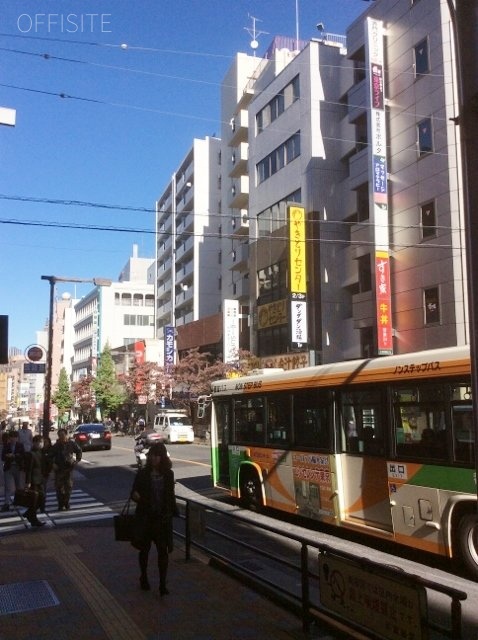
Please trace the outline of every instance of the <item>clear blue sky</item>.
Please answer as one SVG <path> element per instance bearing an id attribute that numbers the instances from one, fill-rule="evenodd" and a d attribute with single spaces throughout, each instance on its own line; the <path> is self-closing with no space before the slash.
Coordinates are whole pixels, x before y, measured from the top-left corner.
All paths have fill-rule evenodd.
<path id="1" fill-rule="evenodd" d="M 371 4 L 362 0 L 196 0 L 95 0 L 11 0 L 3 3 L 0 18 L 0 106 L 17 109 L 16 127 L 0 127 L 0 314 L 9 315 L 9 345 L 23 349 L 35 342 L 35 332 L 43 328 L 48 317 L 49 285 L 40 275 L 82 278 L 103 277 L 115 280 L 131 254 L 133 243 L 138 244 L 140 257 L 154 257 L 154 203 L 196 137 L 220 134 L 220 84 L 237 51 L 252 53 L 248 28 L 252 28 L 251 16 L 257 17 L 256 29 L 261 32 L 257 55 L 263 55 L 274 35 L 296 36 L 296 7 L 298 3 L 299 37 L 306 40 L 317 36 L 316 24 L 322 21 L 327 32 L 345 34 L 346 27 Z M 73 285 L 57 285 L 57 293 L 74 292 Z M 92 285 L 78 285 L 76 295 L 85 294 Z"/>

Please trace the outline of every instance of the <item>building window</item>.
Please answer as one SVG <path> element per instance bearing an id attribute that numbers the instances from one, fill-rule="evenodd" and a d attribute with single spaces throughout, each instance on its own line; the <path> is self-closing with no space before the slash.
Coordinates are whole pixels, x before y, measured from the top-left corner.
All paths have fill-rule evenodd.
<path id="1" fill-rule="evenodd" d="M 418 134 L 418 145 L 419 153 L 420 157 L 421 157 L 430 153 L 433 151 L 433 147 L 432 126 L 431 118 L 427 118 L 419 122 L 417 126 Z"/>
<path id="2" fill-rule="evenodd" d="M 257 302 L 258 306 L 277 300 L 281 300 L 287 296 L 287 264 L 284 260 L 258 271 L 257 274 L 259 289 L 259 296 Z"/>
<path id="3" fill-rule="evenodd" d="M 260 184 L 266 180 L 272 175 L 291 162 L 300 155 L 300 132 L 297 132 L 263 159 L 256 165 L 256 176 L 257 184 Z"/>
<path id="4" fill-rule="evenodd" d="M 359 292 L 364 292 L 372 290 L 372 278 L 371 261 L 371 257 L 369 253 L 358 258 L 358 266 L 359 288 Z"/>
<path id="5" fill-rule="evenodd" d="M 260 133 L 273 122 L 293 103 L 300 98 L 300 86 L 299 75 L 297 75 L 291 82 L 257 113 L 255 118 L 256 126 L 256 135 Z"/>
<path id="6" fill-rule="evenodd" d="M 436 237 L 437 233 L 436 224 L 435 205 L 434 202 L 428 202 L 420 207 L 421 211 L 422 239 L 424 239 L 432 237 Z"/>
<path id="7" fill-rule="evenodd" d="M 154 316 L 144 315 L 124 314 L 124 326 L 154 326 Z"/>
<path id="8" fill-rule="evenodd" d="M 434 286 L 433 288 L 425 289 L 424 292 L 424 298 L 425 324 L 428 325 L 432 324 L 436 324 L 440 322 L 439 288 Z"/>
<path id="9" fill-rule="evenodd" d="M 263 109 L 256 114 L 256 135 L 262 132 L 263 130 Z"/>
<path id="10" fill-rule="evenodd" d="M 419 43 L 415 46 L 414 51 L 415 77 L 417 78 L 423 75 L 428 74 L 430 70 L 429 65 L 429 50 L 428 39 L 426 38 Z"/>
<path id="11" fill-rule="evenodd" d="M 287 195 L 284 199 L 274 204 L 270 207 L 260 212 L 257 216 L 259 237 L 267 237 L 275 230 L 279 229 L 287 224 L 286 207 L 288 202 L 298 203 L 302 202 L 301 189 Z"/>
<path id="12" fill-rule="evenodd" d="M 362 222 L 368 220 L 370 214 L 369 210 L 370 206 L 369 197 L 369 186 L 367 182 L 357 188 L 356 192 L 357 208 L 357 218 L 358 222 Z"/>
<path id="13" fill-rule="evenodd" d="M 372 327 L 365 327 L 360 329 L 361 356 L 363 358 L 368 358 L 372 357 L 376 355 L 374 336 L 374 331 Z"/>

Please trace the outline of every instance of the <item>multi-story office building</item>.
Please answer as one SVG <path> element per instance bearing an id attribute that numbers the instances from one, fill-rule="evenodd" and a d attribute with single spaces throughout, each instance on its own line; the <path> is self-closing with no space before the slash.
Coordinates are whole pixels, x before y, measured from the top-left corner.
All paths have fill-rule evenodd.
<path id="1" fill-rule="evenodd" d="M 119 276 L 119 281 L 107 286 L 96 286 L 75 305 L 74 343 L 74 355 L 72 367 L 72 378 L 75 382 L 83 376 L 95 373 L 98 365 L 98 359 L 106 344 L 113 348 L 129 345 L 141 340 L 154 338 L 154 284 L 153 280 L 154 258 L 139 258 L 137 245 L 133 245 L 133 254 Z"/>
<path id="2" fill-rule="evenodd" d="M 377 252 L 389 241 L 391 320 L 394 352 L 405 352 L 468 343 L 464 226 L 460 169 L 459 133 L 454 120 L 457 110 L 455 55 L 449 11 L 446 1 L 395 2 L 382 0 L 368 10 L 369 21 L 364 16 L 347 30 L 348 57 L 355 67 L 354 82 L 347 93 L 348 121 L 355 127 L 355 147 L 351 143 L 348 158 L 350 190 L 357 194 L 357 208 L 346 217 L 350 225 L 350 246 L 343 251 L 344 262 L 355 267 L 347 272 L 347 286 L 352 295 L 349 331 L 360 334 L 361 351 L 364 355 L 377 352 L 377 325 L 380 321 L 377 297 L 379 278 Z M 382 179 L 378 165 L 382 159 L 387 172 Z"/>
<path id="3" fill-rule="evenodd" d="M 191 148 L 172 176 L 171 180 L 156 203 L 156 337 L 162 341 L 169 326 L 173 337 L 176 328 L 217 313 L 221 311 L 221 292 L 222 282 L 220 265 L 221 203 L 221 151 L 219 138 L 207 137 L 203 139 L 195 139 Z"/>
<path id="4" fill-rule="evenodd" d="M 255 95 L 249 106 L 249 167 L 251 188 L 249 197 L 252 336 L 253 351 L 260 357 L 281 355 L 283 361 L 290 352 L 303 355 L 302 364 L 315 361 L 317 352 L 322 350 L 322 331 L 328 334 L 328 340 L 333 340 L 331 327 L 325 327 L 324 319 L 330 315 L 326 307 L 329 294 L 320 284 L 320 275 L 337 248 L 322 240 L 324 233 L 333 234 L 339 244 L 345 237 L 345 230 L 335 222 L 342 218 L 347 190 L 342 186 L 347 177 L 347 168 L 341 161 L 340 128 L 346 109 L 341 99 L 351 78 L 346 59 L 345 38 L 335 37 L 323 42 L 302 43 L 293 51 L 278 37 L 273 43 L 267 63 L 254 85 Z M 294 320 L 291 292 L 292 271 L 290 253 L 288 203 L 300 204 L 305 210 L 305 234 L 300 243 L 302 269 L 306 270 L 306 298 L 304 302 L 308 330 L 299 344 L 294 344 L 292 333 Z M 331 296 L 336 304 L 341 304 L 337 292 Z M 327 267 L 335 272 L 335 263 Z"/>
<path id="5" fill-rule="evenodd" d="M 453 119 L 456 113 L 454 54 L 447 3 L 424 0 L 414 3 L 380 0 L 348 29 L 346 42 L 326 35 L 291 55 L 288 64 L 277 72 L 274 66 L 282 51 L 263 67 L 254 84 L 254 96 L 249 104 L 249 255 L 253 352 L 262 357 L 288 353 L 304 354 L 303 362 L 327 362 L 363 356 L 412 351 L 468 342 L 464 227 L 461 200 L 459 137 Z M 301 249 L 303 292 L 307 338 L 297 345 L 293 299 L 294 259 L 291 250 Z M 292 201 L 305 208 L 300 240 L 294 244 L 286 205 Z"/>

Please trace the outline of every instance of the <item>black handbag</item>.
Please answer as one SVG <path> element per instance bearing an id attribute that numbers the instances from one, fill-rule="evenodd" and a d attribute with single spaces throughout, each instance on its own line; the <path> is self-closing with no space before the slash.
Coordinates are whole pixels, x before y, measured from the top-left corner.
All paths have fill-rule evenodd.
<path id="1" fill-rule="evenodd" d="M 33 507 L 37 504 L 38 496 L 38 491 L 31 489 L 16 489 L 14 496 L 14 505 L 29 508 Z"/>
<path id="2" fill-rule="evenodd" d="M 125 541 L 130 542 L 134 539 L 136 531 L 136 517 L 134 513 L 130 513 L 130 504 L 131 500 L 130 497 L 123 507 L 121 513 L 116 515 L 113 517 L 115 536 L 115 541 Z"/>

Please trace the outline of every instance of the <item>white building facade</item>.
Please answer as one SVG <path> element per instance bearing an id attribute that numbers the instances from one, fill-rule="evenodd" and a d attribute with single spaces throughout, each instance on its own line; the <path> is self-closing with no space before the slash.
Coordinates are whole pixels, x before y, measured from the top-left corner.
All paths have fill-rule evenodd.
<path id="1" fill-rule="evenodd" d="M 75 305 L 74 341 L 74 354 L 72 366 L 72 381 L 77 381 L 82 377 L 96 372 L 100 355 L 107 343 L 112 348 L 130 345 L 140 340 L 149 340 L 154 338 L 154 284 L 148 281 L 151 277 L 151 268 L 155 260 L 151 258 L 138 258 L 136 244 L 133 248 L 133 254 L 119 276 L 119 281 L 107 286 L 96 286 Z"/>
<path id="2" fill-rule="evenodd" d="M 220 139 L 211 137 L 195 139 L 191 148 L 173 175 L 156 204 L 156 337 L 162 341 L 167 327 L 175 328 L 221 311 L 221 290 L 222 282 L 220 265 L 221 157 Z"/>

